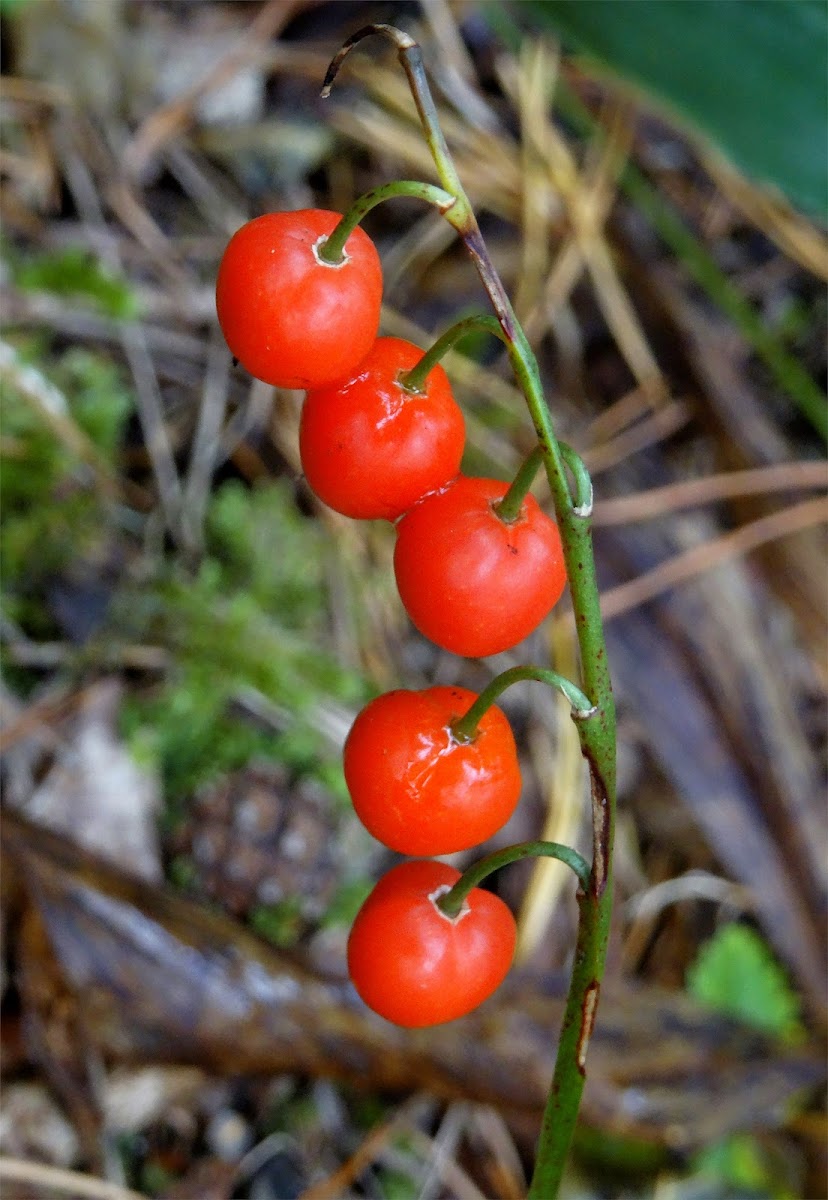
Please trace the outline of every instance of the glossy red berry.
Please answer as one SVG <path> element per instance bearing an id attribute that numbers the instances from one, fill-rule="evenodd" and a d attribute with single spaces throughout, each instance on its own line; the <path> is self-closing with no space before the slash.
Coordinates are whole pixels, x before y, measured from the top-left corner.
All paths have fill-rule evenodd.
<path id="1" fill-rule="evenodd" d="M 383 694 L 369 703 L 358 715 L 347 738 L 344 751 L 344 773 L 354 807 L 365 827 L 383 844 L 403 854 L 430 856 L 449 854 L 478 845 L 499 830 L 513 813 L 521 791 L 521 776 L 515 744 L 509 721 L 496 705 L 486 711 L 471 742 L 458 742 L 452 735 L 450 725 L 469 710 L 477 695 L 458 687 L 432 687 L 420 691 L 398 690 Z"/>
<path id="2" fill-rule="evenodd" d="M 335 385 L 309 391 L 303 406 L 300 428 L 300 453 L 304 473 L 313 492 L 331 508 L 353 518 L 383 518 L 394 521 L 426 494 L 457 476 L 464 447 L 465 425 L 462 411 L 455 402 L 447 376 L 439 364 L 430 371 L 420 393 L 406 390 L 398 379 L 420 361 L 424 352 L 410 342 L 395 338 L 379 338 L 354 372 Z"/>
<path id="3" fill-rule="evenodd" d="M 245 224 L 233 235 L 222 257 L 217 277 L 216 300 L 219 323 L 230 351 L 253 376 L 275 386 L 304 389 L 328 384 L 351 373 L 372 346 L 378 329 L 382 290 L 381 264 L 375 246 L 359 226 L 347 238 L 343 262 L 333 265 L 324 262 L 316 251 L 338 224 L 339 214 L 312 209 L 266 214 Z"/>
<path id="4" fill-rule="evenodd" d="M 394 563 L 399 594 L 413 623 L 428 639 L 456 654 L 480 658 L 509 649 L 524 639 L 546 617 L 562 593 L 567 579 L 558 525 L 540 509 L 534 497 L 526 495 L 516 520 L 505 524 L 493 508 L 509 489 L 502 481 L 461 476 L 445 488 L 422 499 L 398 524 Z"/>
<path id="5" fill-rule="evenodd" d="M 417 860 L 402 863 L 387 873 L 378 883 L 357 914 L 348 943 L 348 967 L 354 986 L 366 1004 L 390 1021 L 405 1027 L 429 1026 L 452 1020 L 473 1010 L 496 990 L 507 974 L 514 955 L 517 928 L 511 911 L 496 895 L 478 888 L 472 889 L 458 918 L 447 918 L 434 902 L 460 878 L 458 870 L 437 861 Z"/>

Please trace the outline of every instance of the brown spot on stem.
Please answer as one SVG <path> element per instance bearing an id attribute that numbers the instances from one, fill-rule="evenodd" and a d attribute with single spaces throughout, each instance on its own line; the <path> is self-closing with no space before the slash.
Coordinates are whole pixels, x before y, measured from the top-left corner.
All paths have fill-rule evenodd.
<path id="1" fill-rule="evenodd" d="M 609 865 L 608 861 L 610 828 L 610 817 L 609 804 L 601 773 L 591 755 L 587 755 L 589 764 L 592 805 L 593 837 L 593 864 L 592 877 L 596 898 L 601 899 L 607 883 Z"/>
<path id="2" fill-rule="evenodd" d="M 577 1063 L 580 1073 L 584 1075 L 588 1047 L 594 1026 L 596 1013 L 600 991 L 600 984 L 594 980 L 588 987 L 584 996 L 581 1013 L 581 1025 L 577 1045 Z"/>

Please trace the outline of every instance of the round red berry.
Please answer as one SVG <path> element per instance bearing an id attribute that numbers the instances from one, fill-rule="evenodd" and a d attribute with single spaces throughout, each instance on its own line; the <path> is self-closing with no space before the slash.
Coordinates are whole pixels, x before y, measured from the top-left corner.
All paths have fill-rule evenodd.
<path id="1" fill-rule="evenodd" d="M 300 455 L 305 476 L 313 492 L 332 509 L 354 518 L 395 520 L 427 493 L 441 486 L 457 475 L 464 447 L 465 425 L 462 411 L 455 402 L 447 376 L 438 364 L 430 371 L 420 392 L 407 390 L 399 379 L 422 359 L 424 351 L 402 339 L 379 337 L 355 371 L 346 379 L 333 386 L 310 390 L 305 400 L 300 423 Z"/>
<path id="2" fill-rule="evenodd" d="M 230 351 L 253 376 L 275 386 L 303 389 L 324 385 L 348 375 L 368 352 L 377 334 L 382 292 L 381 264 L 373 243 L 359 226 L 348 237 L 340 264 L 328 264 L 318 256 L 320 247 L 341 219 L 337 213 L 310 209 L 263 215 L 244 225 L 233 235 L 222 257 L 217 277 L 216 300 L 219 323 Z"/>
<path id="3" fill-rule="evenodd" d="M 524 639 L 546 617 L 563 592 L 567 576 L 557 524 L 542 511 L 533 496 L 526 495 L 517 518 L 507 523 L 499 518 L 494 506 L 509 490 L 506 482 L 461 476 L 441 490 L 425 497 L 398 523 L 394 562 L 399 595 L 415 626 L 434 643 L 456 654 L 480 658 L 509 649 Z"/>
<path id="4" fill-rule="evenodd" d="M 366 828 L 383 844 L 403 854 L 433 856 L 454 853 L 480 844 L 500 829 L 512 815 L 521 791 L 521 775 L 514 738 L 507 718 L 497 706 L 491 706 L 480 720 L 475 738 L 469 742 L 455 740 L 450 725 L 467 712 L 477 695 L 459 687 L 432 687 L 420 691 L 398 690 L 383 694 L 369 703 L 358 715 L 347 738 L 344 751 L 344 773 L 355 810 Z"/>
<path id="5" fill-rule="evenodd" d="M 513 958 L 516 940 L 516 923 L 510 910 L 496 895 L 477 887 L 471 890 L 460 914 L 454 919 L 442 914 L 435 901 L 461 877 L 456 869 L 437 861 L 415 860 L 402 863 L 387 873 L 374 888 L 356 917 L 348 943 L 348 967 L 354 986 L 367 1005 L 390 1021 L 405 1027 L 425 1027 L 452 1020 L 473 1010 L 496 990 L 507 974 Z"/>

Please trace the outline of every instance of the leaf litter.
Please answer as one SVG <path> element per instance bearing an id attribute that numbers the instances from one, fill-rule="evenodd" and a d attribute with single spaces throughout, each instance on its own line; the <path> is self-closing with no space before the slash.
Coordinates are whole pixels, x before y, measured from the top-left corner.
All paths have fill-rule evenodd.
<path id="1" fill-rule="evenodd" d="M 13 154 L 3 195 L 5 335 L 17 358 L 53 387 L 56 360 L 71 345 L 126 373 L 132 408 L 123 437 L 114 442 L 83 423 L 77 377 L 61 376 L 65 403 L 46 431 L 66 463 L 58 476 L 41 471 L 31 422 L 2 437 L 6 460 L 27 464 L 45 524 L 80 493 L 108 546 L 68 548 L 41 572 L 22 550 L 5 564 L 3 737 L 7 795 L 5 907 L 6 1007 L 35 1029 L 6 1056 L 6 1130 L 28 1103 L 63 1112 L 60 1162 L 150 1195 L 327 1194 L 519 1195 L 545 1086 L 573 927 L 565 905 L 524 866 L 500 884 L 527 930 L 524 974 L 477 1019 L 409 1040 L 358 1012 L 342 978 L 346 914 L 381 862 L 347 815 L 335 748 L 363 696 L 388 683 L 482 685 L 484 669 L 441 656 L 411 635 L 388 582 L 389 533 L 318 511 L 297 478 L 295 394 L 271 394 L 230 368 L 215 333 L 211 287 L 223 242 L 247 214 L 319 200 L 335 209 L 386 177 L 430 172 L 403 81 L 384 55 L 354 57 L 339 95 L 323 109 L 315 91 L 339 39 L 370 19 L 365 5 L 202 5 L 194 23 L 168 5 L 90 7 L 74 15 L 43 2 L 14 18 L 4 133 Z M 801 1195 L 819 1173 L 820 1113 L 806 1104 L 822 1075 L 825 739 L 824 466 L 820 446 L 717 293 L 692 282 L 701 251 L 723 264 L 730 284 L 759 311 L 777 364 L 790 347 L 815 379 L 824 376 L 818 279 L 826 250 L 822 230 L 780 209 L 536 37 L 517 55 L 496 41 L 477 8 L 435 2 L 413 18 L 445 100 L 447 135 L 538 353 L 559 427 L 597 473 L 597 536 L 625 744 L 614 954 L 590 1064 L 581 1163 L 596 1161 L 589 1130 L 622 1139 L 628 1165 L 643 1145 L 657 1151 L 636 1194 L 670 1179 L 696 1148 L 759 1130 L 752 1156 L 778 1146 Z M 374 228 L 390 266 L 383 330 L 427 340 L 462 306 L 479 306 L 474 281 L 436 219 L 403 205 L 376 214 Z M 685 991 L 717 926 L 757 931 L 780 965 L 763 969 L 805 1016 L 805 1041 L 787 1046 L 700 1007 Z M 508 474 L 532 438 L 503 362 L 485 346 L 446 360 L 468 413 L 473 466 Z M 518 695 L 508 702 L 530 780 L 517 818 L 529 837 L 556 818 L 554 796 L 573 789 L 573 767 L 554 706 Z M 656 195 L 670 198 L 696 242 L 692 263 L 664 246 L 626 186 L 628 167 L 642 164 Z M 272 554 L 287 567 L 267 573 L 268 540 L 242 547 L 227 530 L 227 512 L 262 532 L 267 526 L 244 499 L 220 499 L 226 481 L 268 501 L 267 479 L 282 481 Z M 298 859 L 263 818 L 306 795 L 313 815 Z M 18 255 L 70 265 L 76 293 L 13 274 Z M 270 878 L 296 880 L 306 881 L 300 908 L 282 912 Z M 584 140 L 565 115 L 568 92 L 587 105 L 596 126 Z M 236 855 L 197 862 L 198 834 L 228 838 Z M 203 74 L 161 72 L 164 37 Z M 111 1096 L 153 1093 L 130 1125 Z M 2 1137 L 3 1150 L 34 1166 L 47 1152 Z M 569 655 L 564 621 L 553 631 L 556 661 Z M 680 888 L 696 871 L 724 886 Z M 3 382 L 26 403 L 20 370 Z M 542 633 L 525 657 L 547 653 Z M 637 903 L 665 886 L 649 911 Z"/>

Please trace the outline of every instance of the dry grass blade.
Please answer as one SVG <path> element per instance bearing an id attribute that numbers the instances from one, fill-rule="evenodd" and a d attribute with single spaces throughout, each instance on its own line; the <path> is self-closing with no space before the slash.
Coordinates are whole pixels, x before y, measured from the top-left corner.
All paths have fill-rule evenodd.
<path id="1" fill-rule="evenodd" d="M 2 86 L 4 104 L 15 103 L 26 105 L 38 105 L 70 107 L 74 99 L 66 87 L 49 82 L 11 75 L 4 75 Z"/>
<path id="2" fill-rule="evenodd" d="M 589 445 L 598 444 L 622 431 L 650 411 L 652 406 L 644 390 L 636 386 L 611 403 L 590 420 L 582 436 L 584 444 Z"/>
<path id="3" fill-rule="evenodd" d="M 166 523 L 171 532 L 181 543 L 186 544 L 186 532 L 182 525 L 181 506 L 182 494 L 180 481 L 164 419 L 163 404 L 154 363 L 142 327 L 136 322 L 126 322 L 121 327 L 122 346 L 133 375 L 136 389 L 136 402 L 147 448 L 153 467 Z M 123 266 L 118 247 L 107 234 L 107 226 L 99 192 L 89 167 L 67 131 L 57 138 L 62 154 L 66 179 L 76 205 L 91 233 L 99 230 L 108 264 L 121 273 Z"/>
<path id="4" fill-rule="evenodd" d="M 604 317 L 641 388 L 655 402 L 664 398 L 668 390 L 657 361 L 647 341 L 634 308 L 620 279 L 607 243 L 603 238 L 585 230 L 581 234 L 581 245 Z"/>
<path id="5" fill-rule="evenodd" d="M 597 502 L 594 511 L 594 523 L 599 526 L 626 524 L 660 518 L 668 512 L 743 496 L 768 494 L 772 492 L 815 488 L 824 489 L 828 483 L 828 466 L 822 462 L 804 461 L 723 473 L 702 478 L 682 481 L 630 495 Z"/>
<path id="6" fill-rule="evenodd" d="M 183 545 L 188 541 L 182 522 L 182 493 L 181 484 L 165 422 L 162 398 L 154 363 L 141 328 L 136 325 L 128 325 L 123 330 L 123 345 L 136 387 L 136 403 L 143 431 L 145 443 L 152 465 L 166 524 L 173 536 Z"/>
<path id="7" fill-rule="evenodd" d="M 5 1157 L 0 1157 L 0 1179 L 30 1187 L 32 1191 L 28 1195 L 34 1200 L 39 1195 L 57 1192 L 85 1200 L 145 1200 L 145 1196 L 118 1184 L 108 1182 L 79 1172 L 66 1170 L 24 1160 Z"/>
<path id="8" fill-rule="evenodd" d="M 101 649 L 94 660 L 97 667 L 104 670 L 122 669 L 154 672 L 164 671 L 169 667 L 171 659 L 169 651 L 163 647 L 151 645 L 112 645 Z M 78 661 L 82 654 L 75 645 L 63 642 L 21 642 L 10 645 L 8 652 L 9 659 L 14 665 L 40 670 L 69 666 Z"/>
<path id="9" fill-rule="evenodd" d="M 467 1102 L 460 1101 L 449 1104 L 433 1137 L 433 1150 L 428 1159 L 428 1168 L 419 1190 L 418 1200 L 433 1200 L 441 1194 L 443 1178 L 447 1165 L 456 1163 L 459 1144 L 469 1123 L 471 1107 Z"/>
<path id="10" fill-rule="evenodd" d="M 153 112 L 139 127 L 126 149 L 123 160 L 124 170 L 130 178 L 140 178 L 151 159 L 157 155 L 165 143 L 182 132 L 192 119 L 195 107 L 200 99 L 210 91 L 228 81 L 248 62 L 259 57 L 263 48 L 288 22 L 300 6 L 297 0 L 270 0 L 262 8 L 243 36 L 197 85 L 187 90 L 184 94 Z"/>
<path id="11" fill-rule="evenodd" d="M 579 242 L 591 275 L 601 309 L 631 370 L 649 401 L 654 404 L 665 398 L 669 390 L 656 358 L 649 345 L 641 324 L 616 268 L 608 241 L 603 230 L 615 197 L 615 187 L 625 164 L 632 142 L 633 128 L 631 111 L 627 105 L 619 104 L 608 114 L 606 138 L 599 141 L 595 169 L 587 175 L 592 190 L 575 201 L 571 215 Z M 586 151 L 589 159 L 595 143 L 590 143 Z"/>
<path id="12" fill-rule="evenodd" d="M 776 513 L 758 519 L 710 542 L 695 546 L 628 582 L 612 588 L 602 596 L 602 612 L 606 622 L 722 563 L 745 554 L 768 542 L 828 521 L 828 499 L 819 498 L 805 501 Z"/>
<path id="13" fill-rule="evenodd" d="M 55 750 L 62 745 L 62 738 L 51 726 L 79 702 L 80 695 L 65 689 L 56 694 L 45 696 L 24 707 L 4 689 L 0 694 L 0 753 L 5 753 L 21 740 L 31 737 L 40 738 Z"/>
<path id="14" fill-rule="evenodd" d="M 668 906 L 686 901 L 703 900 L 719 906 L 729 916 L 755 912 L 753 890 L 702 870 L 692 870 L 680 876 L 656 884 L 632 896 L 626 906 L 629 917 L 629 925 L 625 934 L 622 955 L 624 970 L 634 973 L 640 969 L 642 959 L 652 941 L 654 931 L 664 911 Z"/>
<path id="15" fill-rule="evenodd" d="M 182 517 L 192 549 L 199 550 L 203 544 L 203 521 L 209 497 L 212 474 L 217 464 L 228 393 L 230 358 L 219 330 L 214 327 L 209 349 L 201 404 L 192 447 L 188 473 L 184 489 Z"/>
<path id="16" fill-rule="evenodd" d="M 523 1165 L 512 1134 L 506 1119 L 493 1107 L 476 1105 L 471 1113 L 471 1131 L 478 1134 L 490 1151 L 497 1166 L 497 1195 L 504 1200 L 521 1200 L 526 1191 L 526 1181 Z"/>
<path id="17" fill-rule="evenodd" d="M 441 49 L 441 88 L 448 95 L 459 110 L 466 113 L 470 122 L 485 130 L 494 130 L 498 128 L 499 122 L 494 112 L 477 89 L 475 65 L 465 45 L 455 16 L 447 0 L 429 0 L 423 6 L 425 20 L 431 28 L 433 40 Z"/>
<path id="18" fill-rule="evenodd" d="M 376 1161 L 392 1138 L 403 1132 L 410 1133 L 409 1125 L 415 1121 L 426 1102 L 422 1094 L 417 1094 L 393 1113 L 391 1117 L 377 1124 L 366 1136 L 356 1151 L 333 1173 L 303 1191 L 299 1200 L 338 1200 L 361 1174 Z"/>
<path id="19" fill-rule="evenodd" d="M 548 107 L 556 84 L 559 57 L 553 48 L 540 41 L 534 44 L 527 42 L 521 49 L 516 87 L 521 121 L 521 153 L 524 183 L 522 198 L 522 228 L 520 272 L 516 283 L 514 304 L 516 312 L 522 317 L 536 309 L 541 296 L 549 265 L 550 222 L 561 206 L 550 194 L 547 165 L 544 156 L 544 147 L 547 140 Z"/>
<path id="20" fill-rule="evenodd" d="M 570 719 L 571 705 L 561 694 L 554 696 L 555 747 L 550 746 L 549 729 L 544 729 L 530 741 L 534 766 L 546 795 L 546 817 L 540 837 L 545 840 L 576 846 L 584 810 L 583 782 L 584 778 L 582 753 L 575 723 Z M 564 890 L 572 882 L 572 874 L 562 862 L 540 857 L 533 862 L 531 876 L 522 901 L 518 923 L 517 962 L 526 962 L 537 948 L 547 931 L 557 904 Z M 572 627 L 554 623 L 550 632 L 555 668 L 570 679 L 576 676 L 576 647 Z"/>
<path id="21" fill-rule="evenodd" d="M 689 405 L 679 399 L 661 405 L 642 419 L 624 429 L 611 439 L 583 451 L 582 457 L 593 477 L 639 452 L 664 440 L 687 424 L 691 416 Z"/>
<path id="22" fill-rule="evenodd" d="M 538 245 L 542 234 L 548 232 L 541 217 L 563 204 L 572 232 L 562 247 L 549 275 L 542 310 L 545 326 L 551 323 L 556 311 L 567 299 L 585 269 L 589 273 L 600 308 L 634 377 L 653 404 L 667 396 L 668 388 L 616 267 L 603 229 L 615 198 L 615 187 L 631 145 L 632 129 L 628 105 L 615 105 L 608 118 L 608 129 L 599 142 L 588 145 L 585 166 L 580 169 L 569 146 L 552 121 L 548 102 L 557 69 L 557 53 L 541 40 L 523 55 L 516 72 L 503 70 L 505 87 L 514 92 L 523 117 L 524 159 L 523 188 L 524 232 L 524 283 L 518 294 L 522 299 L 535 292 L 536 273 L 546 266 L 547 247 Z M 537 307 L 527 318 L 529 335 L 536 338 L 542 330 Z M 526 267 L 526 255 L 534 266 Z"/>
<path id="23" fill-rule="evenodd" d="M 485 1196 L 465 1170 L 453 1158 L 440 1156 L 434 1139 L 417 1129 L 413 1129 L 410 1138 L 413 1148 L 424 1161 L 435 1164 L 438 1168 L 439 1180 L 456 1200 L 486 1200 Z"/>
<path id="24" fill-rule="evenodd" d="M 193 281 L 189 273 L 181 262 L 176 248 L 132 189 L 122 180 L 117 180 L 106 187 L 106 200 L 124 227 L 147 252 L 162 278 L 166 280 L 169 288 L 175 292 L 192 285 Z"/>
<path id="25" fill-rule="evenodd" d="M 428 148 L 423 140 L 417 115 L 406 83 L 396 68 L 383 67 L 376 60 L 367 62 L 356 57 L 349 64 L 350 77 L 359 84 L 361 99 L 348 107 L 340 105 L 330 110 L 330 122 L 333 127 L 374 152 L 389 155 L 393 161 L 422 177 L 434 178 L 434 167 Z M 516 146 L 499 134 L 470 126 L 466 120 L 444 107 L 440 111 L 441 124 L 461 177 L 476 208 L 491 211 L 511 221 L 519 220 L 522 189 L 520 160 Z"/>
<path id="26" fill-rule="evenodd" d="M 563 313 L 567 310 L 570 296 L 583 273 L 583 263 L 581 251 L 574 237 L 571 236 L 563 242 L 548 274 L 541 304 L 535 312 L 528 315 L 526 322 L 527 335 L 536 340 L 547 327 L 560 341 L 560 333 L 558 329 Z"/>
<path id="27" fill-rule="evenodd" d="M 818 278 L 828 281 L 828 242 L 820 229 L 812 222 L 795 211 L 780 197 L 755 186 L 722 158 L 709 149 L 704 155 L 704 164 L 723 195 L 735 206 L 787 256 L 800 264 L 804 269 Z"/>
<path id="28" fill-rule="evenodd" d="M 273 387 L 255 379 L 251 381 L 247 401 L 235 411 L 225 426 L 221 436 L 219 463 L 231 458 L 254 430 L 266 428 L 268 416 L 273 404 Z"/>

